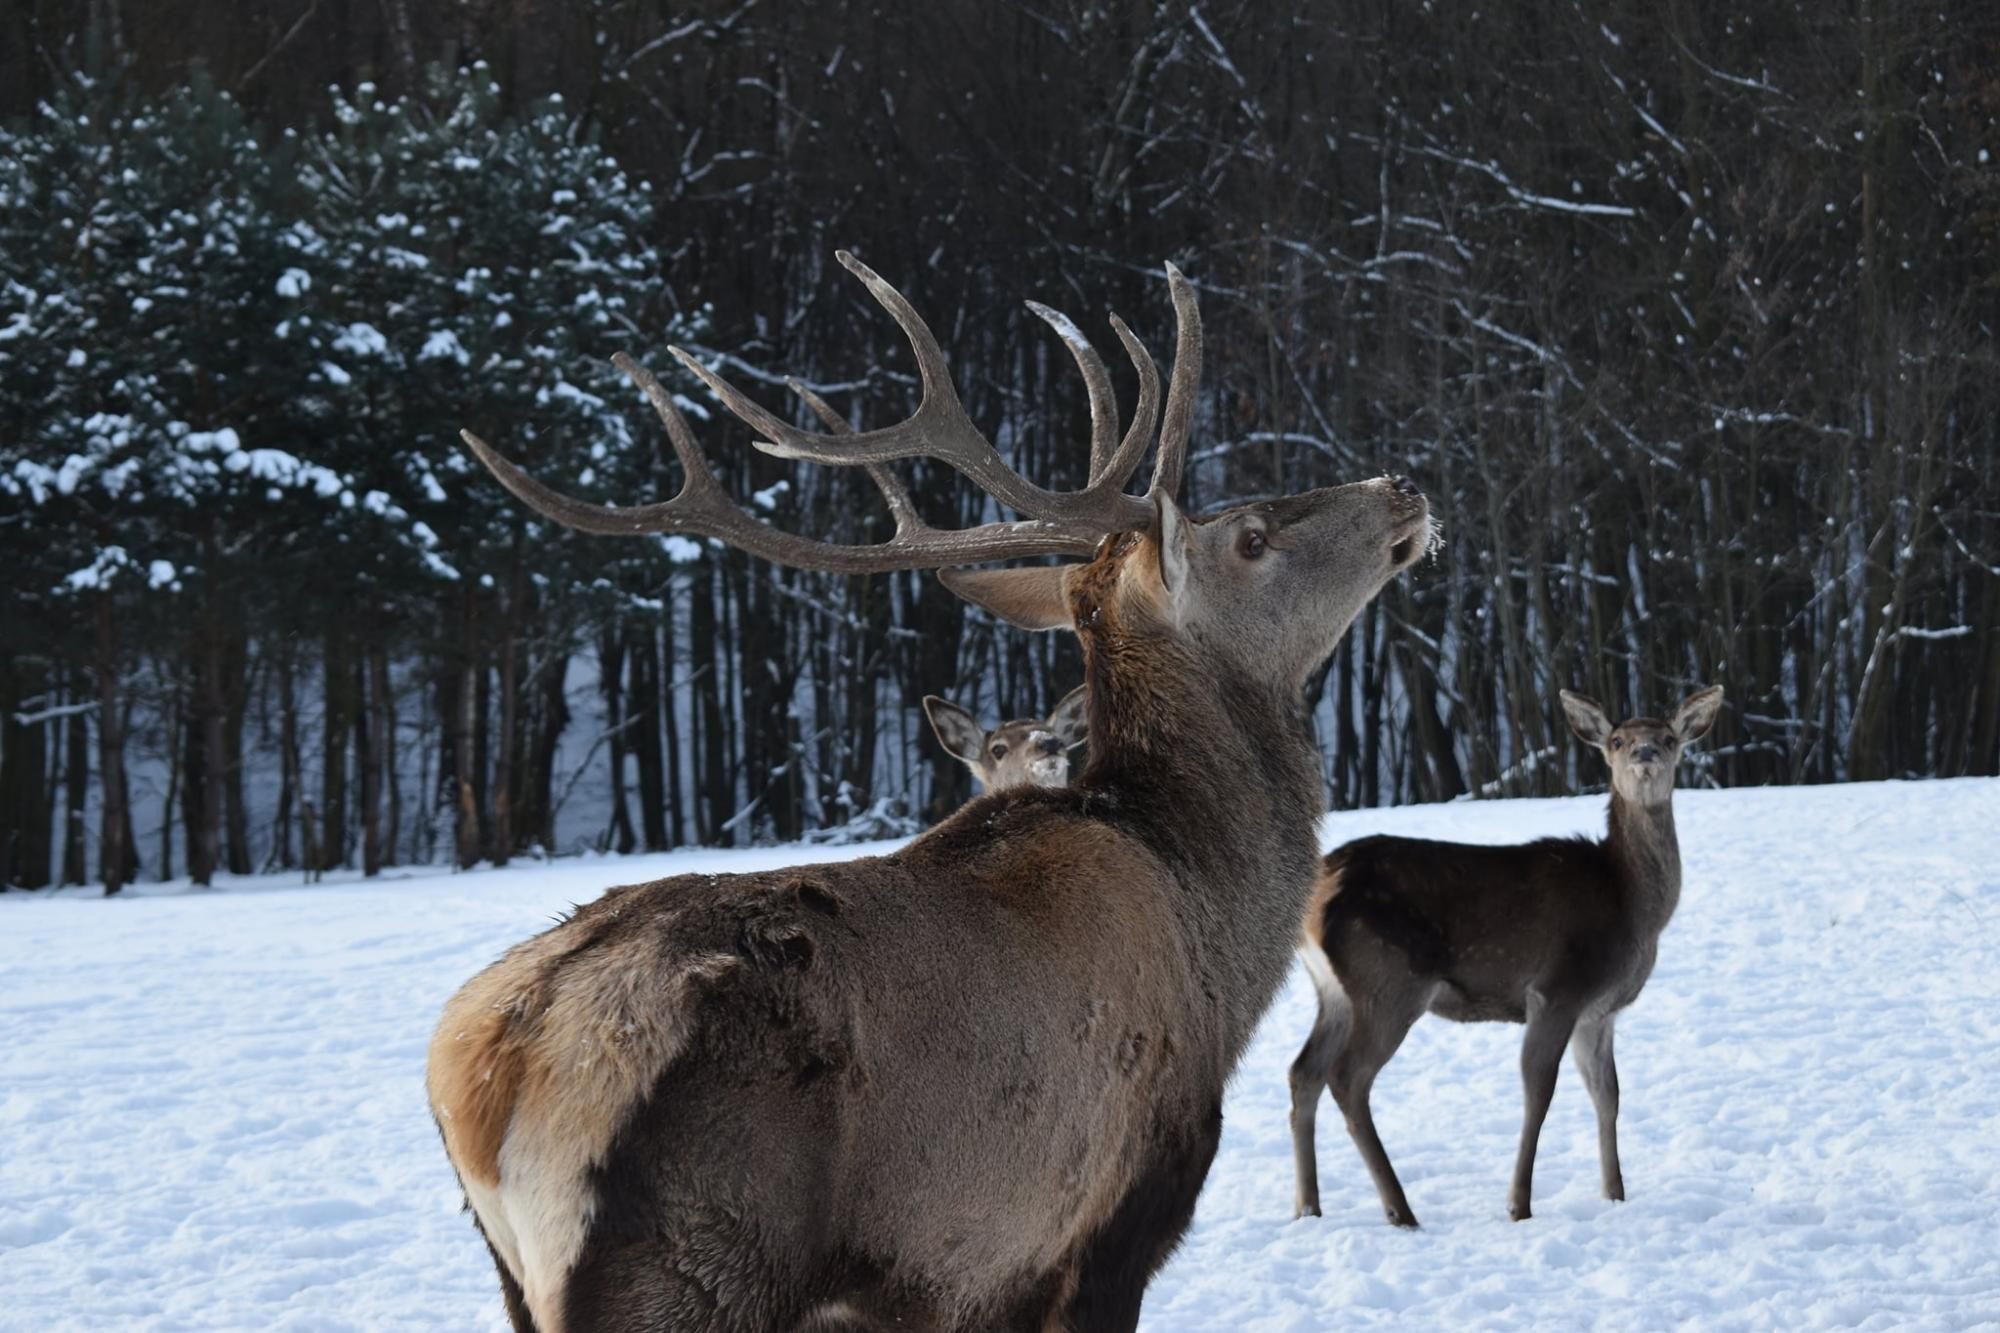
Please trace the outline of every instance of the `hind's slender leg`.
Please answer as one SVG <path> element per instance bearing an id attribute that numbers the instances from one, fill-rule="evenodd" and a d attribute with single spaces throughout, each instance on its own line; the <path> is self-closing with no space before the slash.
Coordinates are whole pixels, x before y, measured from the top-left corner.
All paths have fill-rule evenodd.
<path id="1" fill-rule="evenodd" d="M 1295 1217 L 1320 1216 L 1315 1136 L 1317 1105 L 1350 1030 L 1351 1008 L 1319 946 L 1307 941 L 1300 949 L 1300 956 L 1314 984 L 1318 997 L 1318 1011 L 1310 1034 L 1290 1070 L 1291 1109 L 1290 1120 L 1295 1162 Z"/>
<path id="2" fill-rule="evenodd" d="M 1426 1009 L 1431 987 L 1419 992 L 1408 990 L 1363 998 L 1354 996 L 1350 1032 L 1329 1079 L 1333 1097 L 1342 1110 L 1349 1133 L 1373 1180 L 1388 1220 L 1396 1226 L 1416 1227 L 1418 1223 L 1376 1131 L 1369 1102 L 1373 1082 L 1400 1046 L 1410 1028 Z"/>
<path id="3" fill-rule="evenodd" d="M 1509 1216 L 1516 1221 L 1529 1218 L 1534 1160 L 1540 1131 L 1552 1099 L 1562 1054 L 1575 1027 L 1574 1009 L 1551 1003 L 1537 992 L 1529 991 L 1527 1028 L 1520 1059 L 1524 1093 L 1524 1119 L 1509 1199 Z"/>
<path id="4" fill-rule="evenodd" d="M 1578 1024 L 1570 1043 L 1574 1061 L 1593 1103 L 1597 1121 L 1602 1187 L 1605 1199 L 1620 1201 L 1625 1198 L 1617 1144 L 1617 1123 L 1620 1093 L 1613 1051 L 1614 1016 L 1607 1016 Z"/>

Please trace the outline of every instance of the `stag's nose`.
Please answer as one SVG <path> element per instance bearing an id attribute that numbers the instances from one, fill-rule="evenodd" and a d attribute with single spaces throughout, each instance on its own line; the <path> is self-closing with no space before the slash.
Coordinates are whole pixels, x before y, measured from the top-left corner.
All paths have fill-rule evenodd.
<path id="1" fill-rule="evenodd" d="M 1393 489 L 1407 497 L 1419 497 L 1423 494 L 1420 489 L 1411 479 L 1404 475 L 1398 474 L 1386 478 Z"/>
<path id="2" fill-rule="evenodd" d="M 1036 739 L 1037 748 L 1044 754 L 1052 756 L 1061 753 L 1063 748 L 1061 740 L 1057 737 L 1050 735 L 1044 735 Z"/>

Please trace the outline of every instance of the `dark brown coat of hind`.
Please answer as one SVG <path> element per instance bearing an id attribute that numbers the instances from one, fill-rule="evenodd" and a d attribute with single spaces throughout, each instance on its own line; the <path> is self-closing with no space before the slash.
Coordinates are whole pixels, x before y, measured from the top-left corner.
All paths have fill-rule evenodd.
<path id="1" fill-rule="evenodd" d="M 1674 766 L 1684 745 L 1707 731 L 1722 698 L 1717 686 L 1684 700 L 1671 722 L 1638 717 L 1613 728 L 1595 703 L 1565 691 L 1562 704 L 1578 735 L 1601 750 L 1612 771 L 1612 795 L 1606 839 L 1552 838 L 1515 846 L 1487 846 L 1384 836 L 1358 839 L 1328 854 L 1302 924 L 1300 955 L 1318 991 L 1320 1013 L 1290 1073 L 1297 1215 L 1320 1214 L 1314 1122 L 1320 1093 L 1330 1089 L 1391 1223 L 1414 1227 L 1417 1222 L 1372 1121 L 1372 1083 L 1425 1012 L 1456 1021 L 1505 1021 L 1526 1024 L 1521 1057 L 1525 1112 L 1509 1199 L 1510 1217 L 1529 1218 L 1535 1151 L 1564 1048 L 1570 1049 L 1597 1112 L 1602 1183 L 1607 1199 L 1624 1198 L 1615 1131 L 1619 1094 L 1613 1049 L 1614 1017 L 1638 997 L 1655 964 L 1659 939 L 1678 903 L 1682 877 L 1671 803 Z"/>

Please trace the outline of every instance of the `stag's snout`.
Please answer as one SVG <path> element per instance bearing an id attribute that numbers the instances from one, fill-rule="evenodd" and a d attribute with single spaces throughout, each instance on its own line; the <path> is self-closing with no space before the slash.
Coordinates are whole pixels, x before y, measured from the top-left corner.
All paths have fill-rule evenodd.
<path id="1" fill-rule="evenodd" d="M 1396 474 L 1379 478 L 1379 484 L 1388 490 L 1392 518 L 1389 536 L 1389 561 L 1393 571 L 1398 572 L 1412 565 L 1435 545 L 1437 533 L 1430 516 L 1427 500 L 1420 488 L 1407 476 Z"/>

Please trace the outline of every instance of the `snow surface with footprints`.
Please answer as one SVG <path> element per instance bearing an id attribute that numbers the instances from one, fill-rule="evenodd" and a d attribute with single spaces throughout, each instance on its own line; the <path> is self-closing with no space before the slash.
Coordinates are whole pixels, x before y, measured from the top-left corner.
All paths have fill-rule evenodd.
<path id="1" fill-rule="evenodd" d="M 2000 780 L 1680 792 L 1676 798 L 1687 885 L 1648 988 L 1618 1025 L 1626 1204 L 1599 1198 L 1590 1104 L 1567 1063 L 1540 1144 L 1533 1220 L 1510 1224 L 1503 1205 L 1520 1112 L 1517 1027 L 1421 1021 L 1375 1087 L 1374 1115 L 1424 1229 L 1390 1229 L 1329 1101 L 1318 1121 L 1324 1218 L 1293 1221 L 1286 1071 L 1313 1014 L 1310 987 L 1297 969 L 1258 1035 L 1225 1103 L 1225 1137 L 1188 1239 L 1148 1293 L 1145 1330 L 1316 1330 L 1392 1323 L 1404 1328 L 2000 1329 Z M 500 951 L 606 886 L 690 871 L 743 870 L 885 850 L 880 846 L 681 853 L 322 883 L 254 877 L 208 892 L 143 886 L 121 901 L 65 893 L 0 895 L 0 1329 L 505 1329 L 489 1261 L 460 1203 L 424 1104 L 421 1069 L 431 1025 L 448 993 Z M 1603 798 L 1456 804 L 1328 815 L 1327 845 L 1375 831 L 1491 842 L 1602 829 Z"/>

